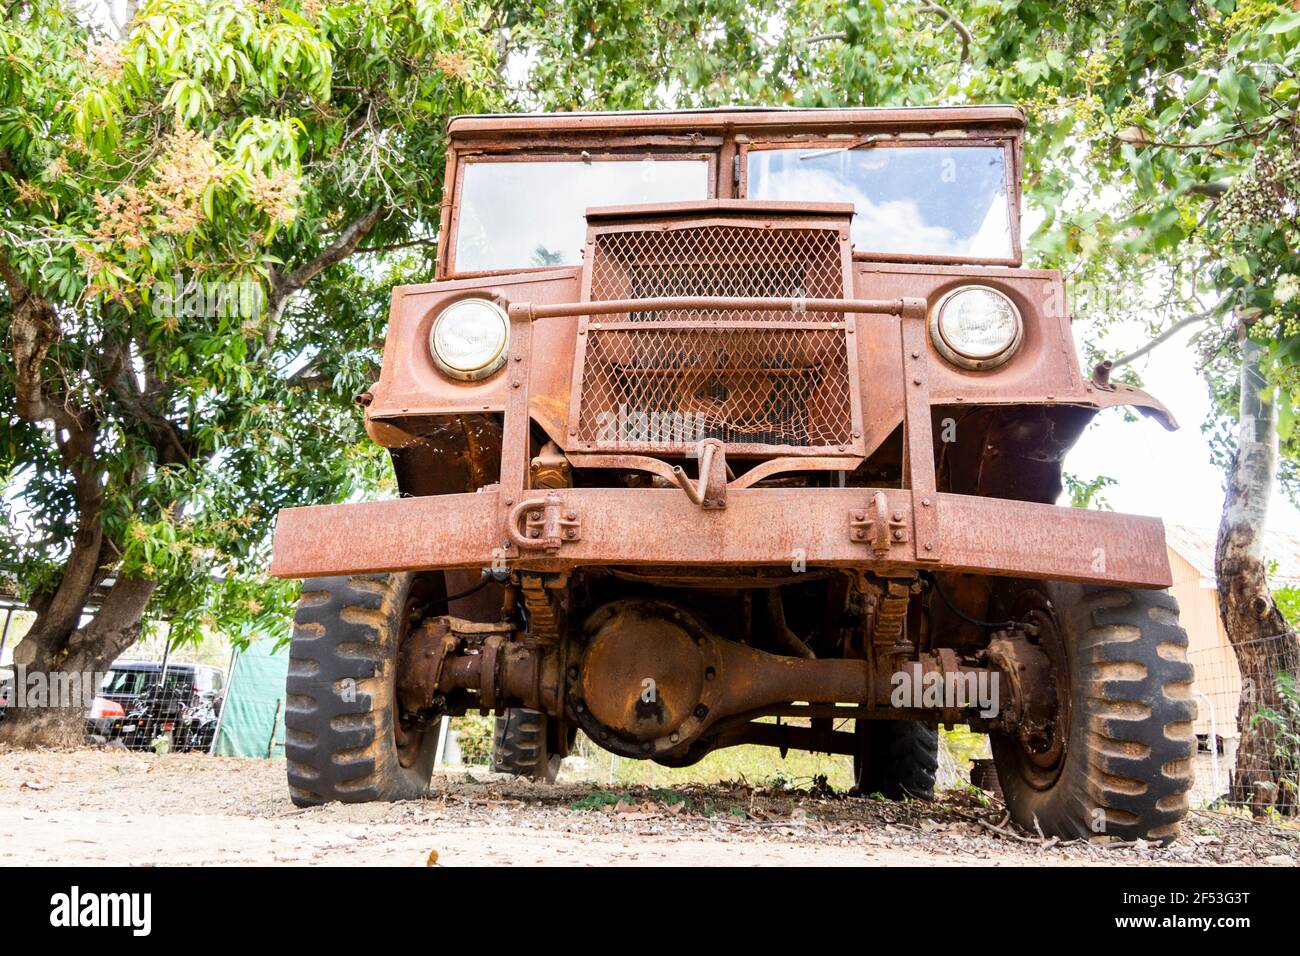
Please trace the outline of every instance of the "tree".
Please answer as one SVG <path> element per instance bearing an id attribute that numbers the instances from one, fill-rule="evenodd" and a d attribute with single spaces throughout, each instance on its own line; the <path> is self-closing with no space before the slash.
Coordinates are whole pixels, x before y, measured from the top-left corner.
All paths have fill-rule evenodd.
<path id="1" fill-rule="evenodd" d="M 457 3 L 411 0 L 258 4 L 219 0 L 145 0 L 116 36 L 78 18 L 68 4 L 16 2 L 0 28 L 0 254 L 0 319 L 13 362 L 0 373 L 0 467 L 6 479 L 4 559 L 38 615 L 14 660 L 32 671 L 99 672 L 136 639 L 149 601 L 166 610 L 180 640 L 216 623 L 241 633 L 282 633 L 294 588 L 261 577 L 270 522 L 279 506 L 337 498 L 382 480 L 382 462 L 361 436 L 349 398 L 371 381 L 393 273 L 373 264 L 352 265 L 366 250 L 402 247 L 418 262 L 432 244 L 441 196 L 445 120 L 452 113 L 490 108 L 496 97 L 495 49 L 474 13 Z M 10 743 L 66 744 L 81 741 L 82 707 L 12 710 L 0 733 Z M 109 586 L 94 620 L 79 626 L 91 592 Z"/>
<path id="2" fill-rule="evenodd" d="M 637 109 L 740 105 L 797 106 L 922 105 L 962 98 L 963 67 L 971 38 L 968 29 L 938 4 L 816 0 L 714 0 L 567 0 L 545 5 L 510 0 L 494 6 L 494 25 L 501 30 L 506 61 L 525 64 L 521 82 L 512 92 L 515 102 L 529 109 Z"/>
<path id="3" fill-rule="evenodd" d="M 1254 693 L 1244 696 L 1233 799 L 1292 813 L 1300 808 L 1281 784 L 1286 771 L 1274 745 L 1275 726 L 1253 718 L 1257 710 L 1282 711 L 1277 672 L 1294 675 L 1300 663 L 1300 645 L 1269 593 L 1262 554 L 1263 534 L 1273 482 L 1279 476 L 1294 494 L 1294 468 L 1300 452 L 1292 422 L 1300 384 L 1294 362 L 1300 354 L 1300 253 L 1300 124 L 1300 12 L 1271 0 L 1177 0 L 1093 5 L 1017 0 L 1002 5 L 1000 30 L 983 51 L 986 83 L 1029 102 L 1038 140 L 1035 196 L 1059 218 L 1040 234 L 1040 250 L 1049 258 L 1072 259 L 1094 278 L 1165 283 L 1168 293 L 1157 303 L 1154 344 L 1175 328 L 1198 325 L 1206 375 L 1220 412 L 1214 438 L 1227 478 L 1216 552 L 1216 576 L 1223 622 Z M 1098 201 L 1104 188 L 1119 200 L 1082 205 L 1078 193 Z"/>

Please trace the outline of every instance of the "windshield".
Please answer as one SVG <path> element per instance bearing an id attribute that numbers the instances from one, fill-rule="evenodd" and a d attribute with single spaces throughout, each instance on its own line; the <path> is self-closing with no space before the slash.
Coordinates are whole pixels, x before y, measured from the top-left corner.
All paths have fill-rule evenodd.
<path id="1" fill-rule="evenodd" d="M 111 669 L 105 678 L 100 690 L 101 694 L 117 696 L 138 696 L 150 687 L 156 686 L 158 682 L 158 669 Z M 194 683 L 194 674 L 186 668 L 168 668 L 165 685 L 170 691 L 182 685 L 188 686 Z"/>
<path id="2" fill-rule="evenodd" d="M 581 161 L 567 161 L 467 162 L 463 169 L 454 265 L 457 272 L 486 271 L 580 264 L 585 235 L 585 211 L 589 207 L 708 199 L 709 160 L 705 159 L 604 159 Z"/>
<path id="3" fill-rule="evenodd" d="M 851 148 L 754 149 L 748 153 L 748 196 L 773 200 L 853 202 L 856 212 L 851 228 L 855 252 L 982 259 L 1010 259 L 1013 255 L 1004 148 L 997 146 L 867 146 Z"/>
<path id="4" fill-rule="evenodd" d="M 140 670 L 111 670 L 102 685 L 101 693 L 124 696 L 128 695 L 135 696 L 140 694 L 148 683 L 156 682 L 156 672 L 148 672 Z"/>

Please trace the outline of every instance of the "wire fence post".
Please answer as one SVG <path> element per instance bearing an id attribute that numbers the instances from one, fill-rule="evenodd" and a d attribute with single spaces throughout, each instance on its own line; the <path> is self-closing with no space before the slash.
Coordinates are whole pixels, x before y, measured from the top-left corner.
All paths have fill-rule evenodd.
<path id="1" fill-rule="evenodd" d="M 235 678 L 235 669 L 238 659 L 238 648 L 232 647 L 224 686 L 220 702 L 220 708 L 217 715 L 217 721 L 209 747 L 209 754 L 215 756 L 222 728 L 226 713 L 226 707 Z"/>
<path id="2" fill-rule="evenodd" d="M 439 729 L 434 761 L 434 769 L 442 769 L 444 764 L 446 747 L 449 729 L 449 718 L 443 715 L 440 719 Z"/>
<path id="3" fill-rule="evenodd" d="M 1211 759 L 1212 791 L 1214 798 L 1220 794 L 1220 781 L 1218 752 L 1219 748 L 1215 712 L 1213 703 L 1209 696 L 1200 690 L 1194 691 L 1194 695 L 1205 702 L 1208 711 L 1209 729 L 1209 740 Z"/>

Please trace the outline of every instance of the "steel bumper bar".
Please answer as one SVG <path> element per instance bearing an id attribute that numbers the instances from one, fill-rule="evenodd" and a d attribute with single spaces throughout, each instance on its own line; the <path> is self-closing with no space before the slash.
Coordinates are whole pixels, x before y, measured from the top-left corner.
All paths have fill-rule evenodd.
<path id="1" fill-rule="evenodd" d="M 547 570 L 589 565 L 836 566 L 892 571 L 914 567 L 1143 587 L 1169 587 L 1172 578 L 1160 519 L 1012 501 L 939 493 L 924 507 L 935 512 L 933 521 L 914 521 L 909 490 L 746 488 L 730 492 L 725 510 L 702 510 L 677 489 L 564 489 L 557 492 L 529 492 L 517 501 L 495 488 L 476 493 L 287 509 L 279 514 L 271 574 L 287 578 L 446 568 L 500 567 Z"/>

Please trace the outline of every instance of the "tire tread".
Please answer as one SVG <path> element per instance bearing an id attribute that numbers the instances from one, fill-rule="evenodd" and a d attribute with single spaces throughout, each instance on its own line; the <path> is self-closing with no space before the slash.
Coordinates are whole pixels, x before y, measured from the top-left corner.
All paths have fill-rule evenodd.
<path id="1" fill-rule="evenodd" d="M 390 690 L 384 679 L 395 649 L 388 646 L 397 627 L 403 581 L 400 575 L 384 574 L 314 579 L 305 588 L 296 613 L 286 682 L 285 745 L 290 796 L 297 806 L 311 806 L 333 801 L 358 802 L 416 796 L 425 789 L 417 784 L 420 774 L 406 771 L 397 762 L 391 735 Z M 356 688 L 350 701 L 342 690 L 350 684 Z"/>

